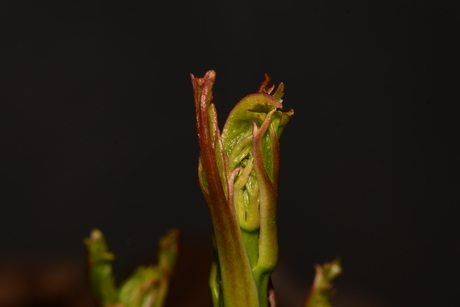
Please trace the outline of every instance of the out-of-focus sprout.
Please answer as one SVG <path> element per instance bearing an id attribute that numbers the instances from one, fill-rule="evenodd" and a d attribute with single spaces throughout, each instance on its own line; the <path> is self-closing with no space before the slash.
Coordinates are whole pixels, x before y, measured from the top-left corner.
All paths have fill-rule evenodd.
<path id="1" fill-rule="evenodd" d="M 332 286 L 332 281 L 338 276 L 342 273 L 341 263 L 339 257 L 333 261 L 329 263 L 325 263 L 323 266 L 317 265 L 315 267 L 316 272 L 313 284 L 310 290 L 309 294 L 305 303 L 304 307 L 331 307 L 330 298 L 330 293 Z"/>
<path id="2" fill-rule="evenodd" d="M 113 254 L 109 252 L 103 233 L 96 229 L 92 231 L 90 237 L 85 239 L 85 244 L 87 248 L 88 277 L 91 289 L 97 301 L 104 307 L 163 307 L 178 254 L 179 242 L 179 230 L 170 230 L 165 236 L 160 239 L 157 265 L 142 266 L 138 267 L 132 275 L 118 288 L 115 284 L 115 278 L 112 269 L 112 263 L 115 258 Z"/>

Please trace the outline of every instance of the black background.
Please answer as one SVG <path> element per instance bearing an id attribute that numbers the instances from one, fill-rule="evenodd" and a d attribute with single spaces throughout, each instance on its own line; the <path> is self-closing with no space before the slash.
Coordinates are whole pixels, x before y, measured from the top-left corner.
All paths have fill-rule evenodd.
<path id="1" fill-rule="evenodd" d="M 79 1 L 75 3 L 59 1 L 1 1 L 0 19 L 0 257 L 84 257 L 83 239 L 94 226 L 104 231 L 123 271 L 142 255 L 156 249 L 156 241 L 168 228 L 180 227 L 187 242 L 203 237 L 210 246 L 211 222 L 197 182 L 196 169 L 198 150 L 195 133 L 193 100 L 189 73 L 201 76 L 209 69 L 218 71 L 214 94 L 221 121 L 238 100 L 257 89 L 267 71 L 276 83 L 285 82 L 284 106 L 296 113 L 282 136 L 279 200 L 279 232 L 282 263 L 296 280 L 309 284 L 313 275 L 313 264 L 331 260 L 340 254 L 346 272 L 335 282 L 339 290 L 351 285 L 378 297 L 390 306 L 440 306 L 454 303 L 458 292 L 459 228 L 454 207 L 458 205 L 459 168 L 458 119 L 458 40 L 459 12 L 445 4 L 410 1 L 282 1 L 276 2 L 256 1 L 198 1 L 190 2 L 120 1 Z"/>

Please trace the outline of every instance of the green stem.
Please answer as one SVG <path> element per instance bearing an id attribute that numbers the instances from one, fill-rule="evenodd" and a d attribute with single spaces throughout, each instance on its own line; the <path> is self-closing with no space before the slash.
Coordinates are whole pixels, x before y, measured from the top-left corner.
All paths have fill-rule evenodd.
<path id="1" fill-rule="evenodd" d="M 258 248 L 259 242 L 259 231 L 254 231 L 250 232 L 243 230 L 241 230 L 243 236 L 243 240 L 246 248 L 251 266 L 251 268 L 253 268 L 257 265 L 259 250 L 258 252 L 259 246 Z"/>
<path id="2" fill-rule="evenodd" d="M 218 257 L 217 252 L 214 252 L 210 273 L 209 285 L 211 290 L 211 294 L 213 302 L 213 306 L 218 307 L 216 306 L 220 307 L 223 306 L 222 296 L 221 281 L 221 280 Z"/>

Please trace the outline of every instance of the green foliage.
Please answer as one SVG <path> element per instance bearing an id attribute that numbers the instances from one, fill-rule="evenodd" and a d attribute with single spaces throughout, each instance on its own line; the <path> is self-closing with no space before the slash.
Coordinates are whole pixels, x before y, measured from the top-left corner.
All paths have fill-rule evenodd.
<path id="1" fill-rule="evenodd" d="M 213 100 L 212 89 L 216 75 L 214 71 L 208 71 L 203 78 L 192 77 L 196 114 L 196 123 L 200 154 L 198 171 L 200 187 L 209 206 L 214 230 L 213 237 L 214 253 L 209 282 L 214 307 L 276 307 L 275 291 L 270 284 L 270 276 L 278 262 L 277 216 L 277 196 L 279 165 L 279 138 L 294 113 L 293 110 L 282 112 L 283 83 L 279 85 L 272 95 L 275 86 L 269 86 L 270 79 L 267 74 L 257 92 L 244 97 L 231 111 L 221 133 L 218 126 L 217 113 Z M 162 307 L 165 301 L 178 252 L 179 231 L 171 230 L 160 240 L 157 265 L 141 266 L 118 288 L 112 271 L 113 254 L 109 252 L 103 234 L 98 230 L 93 230 L 90 237 L 84 240 L 88 251 L 89 280 L 93 293 L 103 307 Z M 341 274 L 340 260 L 316 267 L 316 275 L 304 307 L 331 307 L 329 299 L 332 280 Z"/>

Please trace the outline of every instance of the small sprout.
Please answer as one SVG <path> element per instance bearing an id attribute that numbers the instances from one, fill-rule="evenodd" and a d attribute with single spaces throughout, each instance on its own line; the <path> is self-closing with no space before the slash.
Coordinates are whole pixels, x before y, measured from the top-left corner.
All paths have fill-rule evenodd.
<path id="1" fill-rule="evenodd" d="M 170 280 L 172 276 L 177 257 L 179 246 L 179 238 L 180 234 L 178 230 L 170 230 L 165 236 L 160 239 L 157 265 L 141 266 L 136 269 L 132 276 L 125 281 L 119 289 L 115 286 L 115 279 L 112 270 L 112 262 L 115 258 L 113 254 L 109 252 L 104 236 L 99 230 L 93 230 L 89 238 L 84 241 L 87 248 L 89 281 L 93 293 L 100 304 L 105 307 L 159 307 L 163 306 L 169 287 Z"/>
<path id="2" fill-rule="evenodd" d="M 317 265 L 315 267 L 316 272 L 313 284 L 305 304 L 305 307 L 331 307 L 330 300 L 330 294 L 332 287 L 332 281 L 338 276 L 342 273 L 341 263 L 339 258 L 336 258 L 335 260 L 329 263 L 325 263 L 323 266 Z"/>

